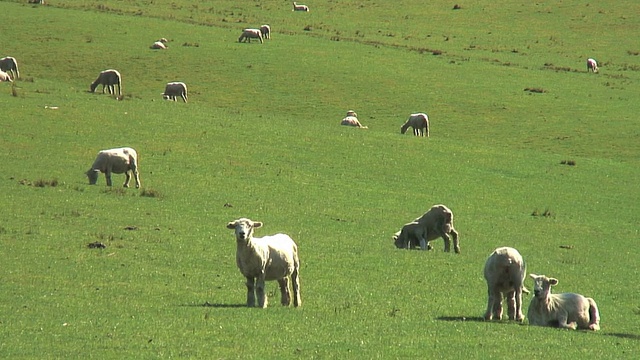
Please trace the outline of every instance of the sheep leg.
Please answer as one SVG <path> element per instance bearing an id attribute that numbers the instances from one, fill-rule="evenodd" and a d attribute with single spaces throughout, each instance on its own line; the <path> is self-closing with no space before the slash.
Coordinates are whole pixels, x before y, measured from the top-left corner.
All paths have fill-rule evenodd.
<path id="1" fill-rule="evenodd" d="M 136 184 L 136 188 L 139 188 L 140 186 L 139 172 L 138 172 L 137 168 L 135 168 L 132 170 L 133 172 Z"/>
<path id="2" fill-rule="evenodd" d="M 107 181 L 107 186 L 112 186 L 111 171 L 109 170 L 108 169 L 105 173 L 106 183 Z"/>
<path id="3" fill-rule="evenodd" d="M 524 316 L 522 312 L 522 291 L 521 286 L 518 286 L 515 291 L 515 313 L 516 315 L 515 320 L 521 322 L 524 320 Z"/>
<path id="4" fill-rule="evenodd" d="M 284 306 L 289 306 L 291 302 L 291 299 L 289 287 L 289 281 L 288 277 L 283 277 L 285 278 L 279 279 L 277 280 L 279 284 L 281 292 L 281 304 Z"/>
<path id="5" fill-rule="evenodd" d="M 502 297 L 502 292 L 497 290 L 494 290 L 493 303 L 493 310 L 494 318 L 498 320 L 502 319 L 503 310 L 502 305 L 503 295 Z"/>
<path id="6" fill-rule="evenodd" d="M 506 298 L 508 306 L 508 316 L 510 320 L 515 320 L 516 318 L 516 300 L 515 291 L 510 291 L 506 294 Z"/>
<path id="7" fill-rule="evenodd" d="M 568 313 L 565 311 L 560 311 L 558 314 L 557 318 L 559 327 L 567 329 L 571 329 L 574 330 L 578 327 L 577 326 L 576 322 L 568 322 Z"/>
<path id="8" fill-rule="evenodd" d="M 293 293 L 294 299 L 293 298 L 294 307 L 298 307 L 302 305 L 300 293 L 299 273 L 298 271 L 299 265 L 296 264 L 292 273 L 291 278 L 292 285 L 293 289 Z"/>
<path id="9" fill-rule="evenodd" d="M 422 250 L 427 250 L 427 242 L 424 237 L 420 237 L 419 239 L 420 247 Z"/>
<path id="10" fill-rule="evenodd" d="M 257 278 L 256 285 L 256 295 L 258 299 L 258 307 L 265 308 L 267 307 L 268 302 L 266 297 L 265 288 L 265 278 L 264 273 Z"/>
<path id="11" fill-rule="evenodd" d="M 450 234 L 449 234 L 453 240 L 454 251 L 459 254 L 460 252 L 460 250 L 459 239 L 458 234 L 452 226 L 451 230 Z"/>
<path id="12" fill-rule="evenodd" d="M 125 171 L 125 181 L 123 186 L 128 189 L 131 176 L 129 171 Z"/>
<path id="13" fill-rule="evenodd" d="M 255 279 L 252 277 L 246 277 L 247 281 L 246 280 L 247 294 L 247 306 L 250 307 L 254 307 L 255 305 L 255 290 L 254 292 L 255 284 Z"/>
<path id="14" fill-rule="evenodd" d="M 444 233 L 442 233 L 441 236 L 444 241 L 444 251 L 446 252 L 450 252 L 451 239 L 450 238 L 448 234 Z"/>

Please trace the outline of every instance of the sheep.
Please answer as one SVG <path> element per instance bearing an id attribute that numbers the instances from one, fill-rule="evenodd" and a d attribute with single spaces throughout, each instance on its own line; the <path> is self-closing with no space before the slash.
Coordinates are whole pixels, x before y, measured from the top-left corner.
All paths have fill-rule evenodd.
<path id="1" fill-rule="evenodd" d="M 29 0 L 28 2 L 31 4 L 39 4 L 44 5 L 45 3 L 45 1 L 43 0 Z"/>
<path id="2" fill-rule="evenodd" d="M 269 25 L 265 24 L 260 27 L 260 30 L 263 36 L 263 39 L 270 39 L 271 29 Z"/>
<path id="3" fill-rule="evenodd" d="M 565 293 L 551 294 L 551 286 L 558 285 L 558 280 L 554 278 L 549 278 L 543 275 L 529 274 L 534 281 L 534 294 L 529 307 L 527 316 L 531 325 L 557 327 L 569 329 L 582 329 L 595 331 L 600 329 L 599 321 L 600 321 L 599 311 L 595 301 L 582 295 L 574 293 Z"/>
<path id="4" fill-rule="evenodd" d="M 460 253 L 459 239 L 459 235 L 453 226 L 453 214 L 451 210 L 443 204 L 433 206 L 424 214 L 412 222 L 407 224 L 398 232 L 393 237 L 396 247 L 401 248 L 410 248 L 416 245 L 415 239 L 423 251 L 429 249 L 428 241 L 429 242 L 439 237 L 443 237 L 444 243 L 444 252 L 450 252 L 450 248 L 451 238 L 453 238 L 454 250 L 456 253 Z"/>
<path id="5" fill-rule="evenodd" d="M 18 79 L 20 76 L 17 62 L 15 58 L 11 57 L 5 57 L 0 59 L 0 70 L 4 72 L 10 73 L 13 79 Z"/>
<path id="6" fill-rule="evenodd" d="M 414 113 L 416 114 L 411 114 L 407 121 L 401 126 L 401 134 L 405 134 L 408 128 L 408 127 L 412 127 L 415 136 L 425 136 L 425 131 L 428 138 L 429 136 L 429 120 L 427 114 L 423 113 Z"/>
<path id="7" fill-rule="evenodd" d="M 136 184 L 136 188 L 140 188 L 140 182 L 138 168 L 138 160 L 137 153 L 133 148 L 127 147 L 104 150 L 99 152 L 91 168 L 86 173 L 89 179 L 90 185 L 95 185 L 97 181 L 100 172 L 105 174 L 107 185 L 112 186 L 111 173 L 119 174 L 124 173 L 126 177 L 123 187 L 128 188 L 131 177 L 129 171 L 133 173 Z"/>
<path id="8" fill-rule="evenodd" d="M 352 126 L 357 127 L 363 129 L 368 129 L 368 127 L 361 124 L 357 118 L 357 114 L 352 110 L 349 110 L 346 115 L 346 117 L 341 120 L 341 125 Z"/>
<path id="9" fill-rule="evenodd" d="M 587 59 L 587 72 L 592 71 L 590 72 L 597 73 L 598 73 L 598 66 L 596 60 L 592 58 L 588 58 L 590 59 Z"/>
<path id="10" fill-rule="evenodd" d="M 120 96 L 122 95 L 121 86 L 121 75 L 117 70 L 109 69 L 101 72 L 94 82 L 90 85 L 90 92 L 94 93 L 98 85 L 103 85 L 102 92 L 105 93 L 105 85 L 108 89 L 110 94 L 114 94 L 116 84 L 118 87 L 118 95 Z"/>
<path id="11" fill-rule="evenodd" d="M 290 280 L 293 286 L 293 303 L 296 308 L 302 305 L 300 294 L 299 275 L 299 269 L 300 265 L 297 244 L 286 234 L 279 234 L 257 238 L 253 237 L 254 229 L 261 227 L 264 223 L 244 218 L 240 218 L 227 224 L 227 229 L 234 229 L 237 247 L 236 254 L 236 262 L 240 272 L 246 277 L 247 297 L 247 307 L 254 307 L 257 295 L 259 308 L 267 308 L 267 297 L 265 293 L 265 281 L 277 280 L 281 291 L 281 304 L 288 307 L 291 302 L 291 295 L 289 287 Z"/>
<path id="12" fill-rule="evenodd" d="M 168 45 L 166 45 L 168 41 L 166 38 L 162 38 L 157 41 L 153 43 L 150 47 L 152 49 L 161 49 L 163 50 L 168 49 Z"/>
<path id="13" fill-rule="evenodd" d="M 293 10 L 291 11 L 300 11 L 309 12 L 309 8 L 307 5 L 299 4 L 295 3 L 297 2 L 293 2 Z"/>
<path id="14" fill-rule="evenodd" d="M 171 100 L 176 101 L 178 96 L 180 96 L 186 104 L 188 98 L 187 91 L 187 85 L 183 82 L 170 82 L 166 84 L 164 93 L 162 93 L 164 100 Z"/>
<path id="15" fill-rule="evenodd" d="M 260 29 L 244 29 L 241 35 L 238 40 L 238 42 L 247 42 L 247 40 L 250 44 L 252 38 L 257 39 L 259 39 L 260 43 L 263 43 L 263 38 L 262 33 Z"/>
<path id="16" fill-rule="evenodd" d="M 7 73 L 3 71 L 0 71 L 0 82 L 10 82 L 12 83 L 13 81 L 10 75 Z"/>
<path id="17" fill-rule="evenodd" d="M 357 116 L 358 116 L 356 112 L 352 110 L 351 110 L 347 111 L 346 117 L 347 116 L 352 116 L 357 118 Z"/>
<path id="18" fill-rule="evenodd" d="M 488 289 L 488 299 L 487 308 L 484 316 L 485 320 L 501 320 L 503 312 L 502 303 L 504 293 L 508 304 L 508 315 L 510 320 L 523 321 L 524 317 L 522 311 L 522 292 L 529 294 L 529 290 L 524 287 L 524 281 L 526 274 L 526 265 L 521 255 L 516 249 L 509 247 L 501 247 L 496 249 L 488 258 L 485 264 L 484 271 L 484 276 L 486 280 Z"/>

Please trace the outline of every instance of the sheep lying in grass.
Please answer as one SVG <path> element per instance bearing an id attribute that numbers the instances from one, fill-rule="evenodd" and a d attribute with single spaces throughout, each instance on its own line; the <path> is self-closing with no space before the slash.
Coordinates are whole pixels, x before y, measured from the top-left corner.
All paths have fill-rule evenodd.
<path id="1" fill-rule="evenodd" d="M 510 320 L 523 321 L 524 317 L 522 311 L 522 292 L 530 293 L 524 286 L 524 279 L 526 275 L 526 265 L 521 255 L 516 249 L 508 247 L 501 247 L 496 249 L 488 258 L 485 264 L 484 273 L 488 288 L 488 299 L 487 308 L 484 316 L 485 320 L 501 320 L 503 312 L 502 303 L 504 293 L 508 304 L 508 315 Z"/>
<path id="2" fill-rule="evenodd" d="M 13 82 L 13 81 L 10 75 L 7 73 L 3 71 L 0 71 L 0 82 Z"/>
<path id="3" fill-rule="evenodd" d="M 255 222 L 246 218 L 240 218 L 227 224 L 227 228 L 235 230 L 237 248 L 236 253 L 237 266 L 246 279 L 247 295 L 247 307 L 254 307 L 257 293 L 258 301 L 258 307 L 265 308 L 268 302 L 265 292 L 265 281 L 278 280 L 281 292 L 281 305 L 289 306 L 291 302 L 291 296 L 289 285 L 290 279 L 293 287 L 293 303 L 295 307 L 302 306 L 299 284 L 299 262 L 297 245 L 287 234 L 279 234 L 257 238 L 253 237 L 254 229 L 262 226 L 263 222 Z"/>
<path id="4" fill-rule="evenodd" d="M 169 47 L 166 45 L 168 42 L 169 41 L 165 38 L 162 38 L 157 41 L 153 43 L 150 47 L 152 49 L 166 49 Z"/>
<path id="5" fill-rule="evenodd" d="M 596 60 L 592 58 L 588 58 L 590 59 L 587 59 L 587 71 L 590 72 L 597 73 L 598 71 L 598 66 Z"/>
<path id="6" fill-rule="evenodd" d="M 0 59 L 0 71 L 4 71 L 5 72 L 10 73 L 13 79 L 18 79 L 20 76 L 17 61 L 15 58 L 11 57 L 5 57 Z"/>
<path id="7" fill-rule="evenodd" d="M 89 179 L 90 185 L 95 185 L 97 181 L 100 172 L 105 174 L 107 185 L 112 187 L 111 173 L 119 174 L 124 173 L 126 177 L 124 184 L 125 188 L 129 187 L 129 183 L 131 176 L 129 172 L 133 173 L 136 184 L 136 188 L 140 188 L 140 182 L 138 170 L 138 163 L 137 152 L 133 149 L 129 147 L 125 147 L 99 151 L 97 156 L 91 168 L 86 173 Z"/>
<path id="8" fill-rule="evenodd" d="M 265 24 L 260 27 L 260 30 L 263 36 L 263 39 L 270 39 L 271 29 L 269 25 Z"/>
<path id="9" fill-rule="evenodd" d="M 90 92 L 94 93 L 98 85 L 103 85 L 102 92 L 105 93 L 105 87 L 107 87 L 109 91 L 109 94 L 114 94 L 116 84 L 118 87 L 118 95 L 120 96 L 122 95 L 121 86 L 121 74 L 116 70 L 110 69 L 101 72 L 94 82 L 90 85 Z"/>
<path id="10" fill-rule="evenodd" d="M 260 29 L 244 29 L 241 35 L 238 40 L 238 42 L 247 42 L 247 40 L 250 44 L 252 38 L 255 39 L 259 39 L 260 43 L 263 43 L 263 38 L 262 33 Z"/>
<path id="11" fill-rule="evenodd" d="M 529 274 L 534 281 L 534 296 L 531 301 L 528 311 L 528 317 L 530 325 L 557 327 L 569 329 L 582 329 L 595 331 L 600 329 L 599 322 L 600 320 L 598 308 L 594 300 L 575 293 L 565 293 L 551 294 L 551 286 L 558 285 L 558 280 L 554 278 L 549 278 L 543 275 Z"/>
<path id="12" fill-rule="evenodd" d="M 441 236 L 444 241 L 444 252 L 450 252 L 451 237 L 453 240 L 455 253 L 460 253 L 459 236 L 453 225 L 453 214 L 451 210 L 443 204 L 433 206 L 424 214 L 412 222 L 407 224 L 397 233 L 393 236 L 394 244 L 399 248 L 407 248 L 416 247 L 415 239 L 422 250 L 429 250 L 428 242 L 436 239 Z"/>
<path id="13" fill-rule="evenodd" d="M 171 100 L 176 101 L 178 96 L 182 98 L 186 104 L 188 98 L 187 91 L 187 85 L 183 82 L 170 82 L 166 84 L 164 93 L 162 93 L 164 100 Z"/>
<path id="14" fill-rule="evenodd" d="M 423 113 L 414 113 L 416 114 L 411 114 L 407 121 L 401 126 L 401 134 L 405 134 L 405 133 L 409 127 L 412 127 L 415 136 L 424 136 L 429 137 L 429 120 L 427 114 Z"/>
<path id="15" fill-rule="evenodd" d="M 307 12 L 309 11 L 309 7 L 307 5 L 299 4 L 295 3 L 297 2 L 293 2 L 293 11 L 302 11 Z"/>

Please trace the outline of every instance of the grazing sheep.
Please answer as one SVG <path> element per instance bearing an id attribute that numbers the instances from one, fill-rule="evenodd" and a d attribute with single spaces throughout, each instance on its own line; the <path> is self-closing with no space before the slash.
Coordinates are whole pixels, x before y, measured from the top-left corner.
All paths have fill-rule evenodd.
<path id="1" fill-rule="evenodd" d="M 162 95 L 165 100 L 171 100 L 176 101 L 178 96 L 180 96 L 186 104 L 188 98 L 187 91 L 187 85 L 183 82 L 170 82 L 166 84 L 164 93 Z"/>
<path id="2" fill-rule="evenodd" d="M 429 136 L 429 120 L 427 114 L 423 113 L 414 113 L 416 114 L 411 114 L 407 121 L 401 126 L 401 134 L 405 134 L 405 133 L 409 127 L 412 127 L 415 136 L 425 136 L 425 131 L 428 138 Z"/>
<path id="3" fill-rule="evenodd" d="M 259 39 L 260 43 L 263 43 L 263 38 L 262 33 L 260 29 L 244 29 L 241 35 L 238 40 L 238 42 L 247 42 L 247 40 L 250 44 L 252 38 L 257 39 Z"/>
<path id="4" fill-rule="evenodd" d="M 293 303 L 295 307 L 302 306 L 299 285 L 299 262 L 297 245 L 287 234 L 279 234 L 257 238 L 253 237 L 254 229 L 262 226 L 263 222 L 255 222 L 246 218 L 240 218 L 227 224 L 227 229 L 234 229 L 237 243 L 236 261 L 240 272 L 246 277 L 247 297 L 247 307 L 254 307 L 256 294 L 258 298 L 258 306 L 262 308 L 267 307 L 267 298 L 265 292 L 265 281 L 278 280 L 281 292 L 281 304 L 289 307 L 291 300 L 291 295 L 289 287 L 290 280 L 293 286 Z"/>
<path id="5" fill-rule="evenodd" d="M 265 24 L 260 27 L 260 30 L 263 36 L 263 39 L 270 39 L 271 29 L 269 25 Z"/>
<path id="6" fill-rule="evenodd" d="M 4 72 L 5 71 L 0 71 L 0 82 L 13 82 L 13 81 L 10 75 Z"/>
<path id="7" fill-rule="evenodd" d="M 168 48 L 168 45 L 165 45 L 169 42 L 168 41 L 166 38 L 162 38 L 152 44 L 150 48 L 153 49 L 163 49 L 163 50 Z"/>
<path id="8" fill-rule="evenodd" d="M 309 11 L 309 7 L 307 5 L 299 4 L 295 3 L 297 2 L 293 2 L 293 10 L 291 11 L 303 11 L 307 12 Z"/>
<path id="9" fill-rule="evenodd" d="M 485 264 L 484 273 L 488 288 L 488 299 L 487 308 L 484 316 L 485 320 L 501 320 L 503 312 L 502 306 L 503 294 L 505 295 L 508 305 L 508 315 L 510 320 L 523 321 L 524 317 L 522 311 L 522 292 L 530 293 L 524 286 L 524 279 L 526 275 L 526 265 L 521 255 L 516 249 L 508 247 L 501 247 L 496 249 L 488 258 Z"/>
<path id="10" fill-rule="evenodd" d="M 107 185 L 112 187 L 111 175 L 112 173 L 119 174 L 124 173 L 126 177 L 124 184 L 124 187 L 129 187 L 130 176 L 129 171 L 133 173 L 136 184 L 136 188 L 140 187 L 138 168 L 137 152 L 133 149 L 129 147 L 124 147 L 100 151 L 97 156 L 91 168 L 86 173 L 89 179 L 90 185 L 95 185 L 97 181 L 99 173 L 101 172 L 105 174 Z"/>
<path id="11" fill-rule="evenodd" d="M 108 89 L 110 94 L 114 94 L 116 84 L 118 87 L 118 95 L 120 96 L 122 95 L 121 86 L 121 74 L 116 70 L 110 69 L 101 72 L 94 82 L 90 85 L 90 92 L 94 93 L 98 85 L 103 85 L 102 91 L 104 95 L 105 91 L 105 85 Z"/>
<path id="12" fill-rule="evenodd" d="M 558 285 L 558 280 L 554 278 L 549 278 L 543 275 L 530 274 L 530 277 L 534 279 L 534 296 L 531 301 L 527 316 L 531 325 L 556 327 L 571 329 L 582 329 L 595 331 L 600 329 L 599 322 L 600 320 L 598 308 L 594 300 L 575 293 L 565 293 L 551 294 L 551 286 Z"/>
<path id="13" fill-rule="evenodd" d="M 425 237 L 424 233 L 424 229 L 418 222 L 414 221 L 415 222 L 408 223 L 403 226 L 401 230 L 395 233 L 392 238 L 394 241 L 394 245 L 398 248 L 405 249 L 414 249 L 420 246 L 420 240 Z M 433 248 L 430 242 L 427 242 L 426 250 L 432 250 Z"/>
<path id="14" fill-rule="evenodd" d="M 15 58 L 11 57 L 5 57 L 0 59 L 0 70 L 11 74 L 13 79 L 18 79 L 20 76 L 17 62 Z"/>
<path id="15" fill-rule="evenodd" d="M 450 252 L 451 237 L 453 240 L 455 253 L 460 253 L 459 236 L 453 225 L 453 214 L 451 210 L 443 204 L 433 206 L 424 214 L 410 223 L 406 224 L 400 232 L 395 234 L 393 239 L 397 248 L 409 248 L 415 245 L 415 239 L 417 239 L 421 249 L 428 250 L 429 248 L 428 242 L 436 239 L 441 236 L 445 242 L 444 247 L 444 252 Z"/>
<path id="16" fill-rule="evenodd" d="M 596 60 L 592 58 L 588 58 L 590 59 L 587 59 L 587 69 L 588 73 L 590 71 L 594 73 L 597 73 L 598 71 L 598 66 Z"/>

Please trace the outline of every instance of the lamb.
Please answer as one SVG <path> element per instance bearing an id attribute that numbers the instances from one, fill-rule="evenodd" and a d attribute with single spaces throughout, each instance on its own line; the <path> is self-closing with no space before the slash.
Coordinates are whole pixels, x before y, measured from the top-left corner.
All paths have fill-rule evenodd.
<path id="1" fill-rule="evenodd" d="M 90 92 L 94 93 L 98 85 L 103 85 L 102 91 L 104 95 L 105 91 L 105 85 L 108 89 L 110 94 L 114 94 L 116 84 L 118 87 L 118 95 L 120 96 L 122 95 L 121 86 L 121 75 L 117 70 L 109 69 L 101 72 L 94 82 L 90 85 Z"/>
<path id="2" fill-rule="evenodd" d="M 178 96 L 180 96 L 186 104 L 188 98 L 187 93 L 187 85 L 183 82 L 170 82 L 166 84 L 164 93 L 162 95 L 165 100 L 171 100 L 176 101 Z"/>
<path id="3" fill-rule="evenodd" d="M 454 250 L 456 253 L 460 253 L 459 238 L 458 232 L 453 228 L 453 214 L 451 210 L 443 204 L 433 206 L 424 214 L 412 222 L 405 225 L 401 230 L 392 237 L 397 248 L 410 248 L 416 245 L 416 239 L 422 250 L 429 250 L 428 242 L 436 239 L 441 236 L 445 242 L 444 247 L 444 252 L 450 252 L 450 248 L 451 238 L 453 238 Z"/>
<path id="4" fill-rule="evenodd" d="M 168 42 L 169 41 L 165 38 L 162 38 L 157 41 L 153 43 L 150 47 L 152 49 L 159 49 L 164 50 L 168 49 L 168 46 L 166 45 Z"/>
<path id="5" fill-rule="evenodd" d="M 593 299 L 574 293 L 565 293 L 551 294 L 550 287 L 558 284 L 558 280 L 554 278 L 549 278 L 543 275 L 530 274 L 530 278 L 534 279 L 534 296 L 531 301 L 528 311 L 529 324 L 539 326 L 547 326 L 564 328 L 569 329 L 582 329 L 595 331 L 600 329 L 599 323 L 600 319 L 598 307 Z"/>
<path id="6" fill-rule="evenodd" d="M 259 39 L 260 43 L 263 43 L 263 38 L 262 33 L 260 29 L 244 29 L 241 35 L 238 40 L 238 42 L 247 42 L 247 40 L 250 44 L 252 38 L 257 39 Z"/>
<path id="7" fill-rule="evenodd" d="M 592 58 L 588 58 L 590 59 L 587 59 L 587 69 L 588 73 L 590 71 L 594 73 L 597 73 L 598 71 L 598 66 L 596 60 Z"/>
<path id="8" fill-rule="evenodd" d="M 488 258 L 485 264 L 484 273 L 488 288 L 488 299 L 487 308 L 484 317 L 486 321 L 494 319 L 501 320 L 503 312 L 502 303 L 504 293 L 508 304 L 508 315 L 510 320 L 523 321 L 524 317 L 522 311 L 522 292 L 529 293 L 528 289 L 524 288 L 524 279 L 526 275 L 526 265 L 521 255 L 516 249 L 509 247 L 501 247 L 496 249 Z"/>
<path id="9" fill-rule="evenodd" d="M 293 10 L 291 11 L 302 11 L 307 12 L 309 11 L 309 7 L 307 5 L 299 4 L 295 3 L 297 2 L 293 2 Z"/>
<path id="10" fill-rule="evenodd" d="M 414 113 L 416 114 L 411 114 L 407 121 L 401 126 L 401 134 L 405 134 L 405 133 L 409 127 L 412 127 L 415 136 L 425 136 L 425 131 L 428 138 L 429 136 L 429 120 L 427 114 L 423 113 Z"/>
<path id="11" fill-rule="evenodd" d="M 265 24 L 260 27 L 260 30 L 263 36 L 263 39 L 270 39 L 270 37 L 271 29 L 269 25 Z"/>
<path id="12" fill-rule="evenodd" d="M 13 82 L 13 81 L 10 75 L 7 73 L 3 71 L 0 71 L 0 82 Z"/>
<path id="13" fill-rule="evenodd" d="M 247 307 L 254 307 L 257 295 L 259 308 L 267 308 L 267 297 L 265 293 L 265 281 L 277 280 L 281 291 L 281 304 L 288 307 L 291 302 L 291 295 L 289 287 L 290 280 L 293 286 L 293 303 L 296 308 L 302 305 L 300 294 L 299 277 L 299 269 L 300 265 L 297 244 L 286 234 L 279 234 L 257 238 L 253 237 L 254 229 L 263 226 L 262 222 L 253 221 L 247 218 L 240 218 L 227 224 L 227 228 L 235 230 L 237 248 L 236 255 L 236 262 L 240 272 L 246 277 L 247 297 Z"/>
<path id="14" fill-rule="evenodd" d="M 124 173 L 126 177 L 124 184 L 125 188 L 129 187 L 129 183 L 131 176 L 129 172 L 131 171 L 135 178 L 136 188 L 140 188 L 140 182 L 138 170 L 138 160 L 137 153 L 133 148 L 127 147 L 104 150 L 99 152 L 91 168 L 86 173 L 89 179 L 90 185 L 95 185 L 97 181 L 100 172 L 105 174 L 107 185 L 112 186 L 111 173 L 119 174 Z"/>
<path id="15" fill-rule="evenodd" d="M 13 79 L 18 79 L 20 76 L 17 62 L 15 58 L 11 57 L 5 57 L 0 59 L 0 70 L 4 72 L 10 73 Z"/>

